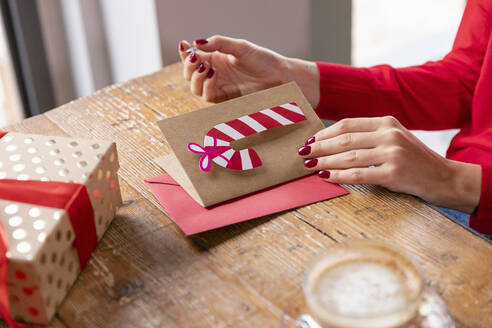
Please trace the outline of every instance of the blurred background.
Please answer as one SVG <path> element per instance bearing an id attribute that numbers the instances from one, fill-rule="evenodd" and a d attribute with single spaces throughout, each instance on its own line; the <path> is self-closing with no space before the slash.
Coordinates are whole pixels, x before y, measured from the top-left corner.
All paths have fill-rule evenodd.
<path id="1" fill-rule="evenodd" d="M 244 38 L 289 56 L 364 66 L 387 63 L 397 66 L 413 65 L 440 58 L 450 50 L 466 0 L 269 0 L 230 1 L 226 0 L 89 0 L 0 0 L 2 14 L 0 21 L 0 127 L 8 125 L 87 95 L 105 86 L 150 73 L 177 61 L 177 42 L 181 39 L 192 40 L 218 34 Z M 415 131 L 416 135 L 432 148 L 442 154 L 456 130 L 440 132 Z"/>

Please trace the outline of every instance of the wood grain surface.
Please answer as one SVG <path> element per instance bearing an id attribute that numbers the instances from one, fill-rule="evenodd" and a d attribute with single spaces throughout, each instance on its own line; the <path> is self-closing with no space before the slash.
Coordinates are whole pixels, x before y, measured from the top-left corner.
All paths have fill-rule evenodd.
<path id="1" fill-rule="evenodd" d="M 169 148 L 155 122 L 160 119 L 181 114 L 208 105 L 190 93 L 186 82 L 182 79 L 181 64 L 175 64 L 153 74 L 105 88 L 88 97 L 76 100 L 46 113 L 23 121 L 6 129 L 12 131 L 112 140 L 117 143 L 121 168 L 119 173 L 124 203 L 86 267 L 62 304 L 52 324 L 57 327 L 295 327 L 296 318 L 306 311 L 301 285 L 303 270 L 308 260 L 323 247 L 356 239 L 374 239 L 399 247 L 418 264 L 427 281 L 444 299 L 458 327 L 492 327 L 492 245 L 451 221 L 414 197 L 390 192 L 382 188 L 362 185 L 348 187 L 349 195 L 189 237 L 185 236 L 167 215 L 143 183 L 143 179 L 164 173 L 151 159 L 168 152 Z"/>

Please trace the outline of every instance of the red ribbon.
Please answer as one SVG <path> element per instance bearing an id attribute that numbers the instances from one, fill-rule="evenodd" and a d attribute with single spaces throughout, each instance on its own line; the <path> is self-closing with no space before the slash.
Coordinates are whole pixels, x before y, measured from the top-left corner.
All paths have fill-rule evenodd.
<path id="1" fill-rule="evenodd" d="M 81 270 L 84 267 L 95 247 L 97 243 L 97 238 L 94 220 L 94 214 L 88 193 L 86 187 L 82 184 L 59 182 L 33 181 L 22 181 L 16 180 L 4 179 L 0 181 L 0 199 L 13 201 L 54 208 L 64 209 L 68 212 L 75 235 L 75 239 L 74 244 L 78 252 Z"/>
<path id="2" fill-rule="evenodd" d="M 81 184 L 58 182 L 26 181 L 4 179 L 0 181 L 0 199 L 26 203 L 41 206 L 63 209 L 68 213 L 75 236 L 74 245 L 77 250 L 81 269 L 83 269 L 91 255 L 97 244 L 97 239 L 94 216 L 94 213 L 86 187 Z M 8 247 L 8 239 L 4 228 L 0 221 L 0 315 L 7 323 L 10 327 L 17 328 L 23 328 L 40 327 L 38 326 L 31 326 L 14 321 L 11 316 L 7 285 L 7 265 L 8 261 L 6 254 Z M 0 138 L 7 134 L 0 131 Z"/>

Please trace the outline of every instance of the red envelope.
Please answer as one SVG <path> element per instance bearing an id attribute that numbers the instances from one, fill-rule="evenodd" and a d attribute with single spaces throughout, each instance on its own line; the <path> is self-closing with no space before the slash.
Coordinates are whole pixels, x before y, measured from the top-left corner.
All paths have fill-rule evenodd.
<path id="1" fill-rule="evenodd" d="M 145 180 L 145 183 L 174 221 L 183 231 L 186 235 L 190 235 L 237 223 L 320 201 L 340 196 L 348 193 L 345 189 L 338 185 L 326 182 L 315 175 L 311 175 L 284 183 L 261 191 L 206 208 L 203 207 L 190 197 L 188 193 L 169 175 L 165 174 Z"/>

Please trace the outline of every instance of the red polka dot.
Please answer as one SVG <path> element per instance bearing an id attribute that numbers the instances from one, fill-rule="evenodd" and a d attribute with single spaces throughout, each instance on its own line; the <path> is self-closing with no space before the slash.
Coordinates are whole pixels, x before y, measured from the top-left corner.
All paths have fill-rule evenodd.
<path id="1" fill-rule="evenodd" d="M 96 200 L 97 199 L 99 195 L 99 191 L 97 190 L 95 190 L 93 194 L 93 196 Z"/>
<path id="2" fill-rule="evenodd" d="M 13 296 L 10 296 L 10 300 L 13 302 L 19 302 L 20 300 L 21 299 L 17 296 L 15 295 L 11 295 Z"/>
<path id="3" fill-rule="evenodd" d="M 17 270 L 16 272 L 15 270 L 15 275 L 18 279 L 23 280 L 26 278 L 26 274 L 22 271 L 21 270 Z"/>
<path id="4" fill-rule="evenodd" d="M 89 179 L 91 180 L 93 178 L 93 174 L 90 174 Z"/>
<path id="5" fill-rule="evenodd" d="M 34 291 L 34 288 L 30 288 L 26 287 L 22 289 L 24 293 L 24 294 L 28 295 L 32 295 Z"/>
<path id="6" fill-rule="evenodd" d="M 103 156 L 102 158 L 103 162 L 105 160 L 105 156 Z"/>
<path id="7" fill-rule="evenodd" d="M 111 181 L 110 188 L 112 191 L 114 189 L 115 185 L 115 181 Z"/>
<path id="8" fill-rule="evenodd" d="M 28 310 L 31 315 L 36 316 L 37 316 L 39 312 L 36 308 L 32 307 L 29 307 Z"/>

